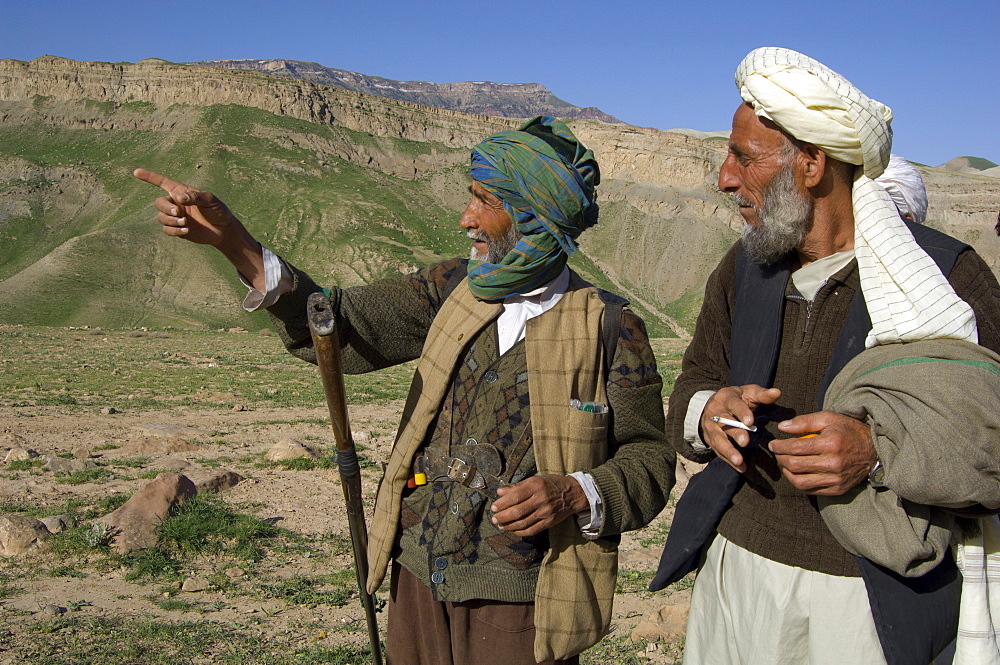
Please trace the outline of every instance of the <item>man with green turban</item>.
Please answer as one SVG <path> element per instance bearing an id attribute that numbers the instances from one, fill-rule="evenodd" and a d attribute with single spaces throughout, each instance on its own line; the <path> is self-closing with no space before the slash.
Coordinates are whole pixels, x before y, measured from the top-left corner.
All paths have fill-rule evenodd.
<path id="1" fill-rule="evenodd" d="M 408 276 L 345 289 L 326 289 L 337 318 L 345 372 L 361 373 L 420 358 L 400 426 L 377 498 L 369 536 L 370 592 L 377 590 L 391 567 L 387 659 L 391 664 L 576 663 L 580 652 L 599 641 L 609 628 L 616 577 L 618 534 L 644 526 L 662 510 L 674 481 L 674 455 L 664 440 L 660 379 L 642 320 L 625 307 L 625 300 L 589 285 L 566 265 L 578 235 L 598 220 L 595 188 L 601 176 L 594 157 L 562 122 L 544 116 L 485 139 L 472 151 L 470 201 L 459 222 L 473 242 L 470 259 L 454 259 L 423 268 Z M 307 296 L 321 289 L 308 276 L 263 248 L 217 198 L 141 169 L 136 176 L 168 192 L 155 202 L 165 233 L 217 246 L 233 263 L 250 289 L 245 308 L 266 308 L 289 351 L 305 359 L 315 360 L 305 316 Z"/>

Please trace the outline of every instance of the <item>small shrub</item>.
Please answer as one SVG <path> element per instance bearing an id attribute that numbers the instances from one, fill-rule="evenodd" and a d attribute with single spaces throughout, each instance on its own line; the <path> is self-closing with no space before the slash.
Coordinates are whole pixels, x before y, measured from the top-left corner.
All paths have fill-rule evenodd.
<path id="1" fill-rule="evenodd" d="M 307 457 L 300 457 L 292 459 L 272 461 L 265 462 L 263 466 L 272 467 L 280 467 L 287 470 L 298 471 L 307 471 L 319 468 L 330 468 L 329 461 L 324 465 L 324 460 L 315 459 Z"/>
<path id="2" fill-rule="evenodd" d="M 8 463 L 8 469 L 15 471 L 20 471 L 29 470 L 33 468 L 40 468 L 44 466 L 46 462 L 45 462 L 44 458 L 32 458 L 34 459 L 20 460 L 14 460 Z"/>
<path id="3" fill-rule="evenodd" d="M 126 581 L 134 581 L 146 579 L 179 579 L 182 564 L 159 549 L 143 549 L 125 556 L 123 562 L 131 569 L 125 576 Z"/>
<path id="4" fill-rule="evenodd" d="M 99 467 L 94 468 L 82 469 L 68 474 L 59 471 L 56 475 L 56 482 L 66 484 L 77 485 L 79 484 L 105 482 L 111 479 L 114 475 L 109 471 Z"/>
<path id="5" fill-rule="evenodd" d="M 140 456 L 141 457 L 127 458 L 112 461 L 108 464 L 115 467 L 132 468 L 142 468 L 149 464 L 150 460 L 149 458 Z"/>
<path id="6" fill-rule="evenodd" d="M 77 405 L 78 401 L 70 395 L 66 394 L 57 394 L 55 395 L 42 397 L 35 400 L 35 405 L 39 406 Z"/>
<path id="7" fill-rule="evenodd" d="M 0 599 L 6 599 L 17 595 L 22 592 L 21 588 L 13 584 L 8 580 L 0 577 Z"/>
<path id="8" fill-rule="evenodd" d="M 179 469 L 153 469 L 145 471 L 139 473 L 134 476 L 135 479 L 154 479 L 162 473 L 175 472 L 179 472 Z"/>
<path id="9" fill-rule="evenodd" d="M 66 565 L 58 566 L 49 570 L 48 575 L 52 577 L 86 578 L 88 574 L 72 566 Z"/>
<path id="10" fill-rule="evenodd" d="M 87 520 L 91 520 L 109 514 L 125 503 L 131 497 L 131 493 L 115 492 L 103 498 L 86 510 L 83 515 L 82 519 Z"/>
<path id="11" fill-rule="evenodd" d="M 353 590 L 350 585 L 339 584 L 330 590 L 320 589 L 325 584 L 323 579 L 301 575 L 297 575 L 290 579 L 284 579 L 277 582 L 261 584 L 258 588 L 263 594 L 269 597 L 284 600 L 289 603 L 311 606 L 322 605 L 341 606 L 345 605 L 352 595 Z"/>
<path id="12" fill-rule="evenodd" d="M 86 545 L 91 548 L 96 548 L 107 543 L 111 537 L 113 529 L 108 524 L 101 522 L 95 522 L 84 533 L 83 539 Z"/>
<path id="13" fill-rule="evenodd" d="M 161 609 L 167 611 L 189 611 L 194 610 L 197 604 L 190 601 L 170 597 L 156 596 L 148 598 L 152 603 Z"/>
<path id="14" fill-rule="evenodd" d="M 626 593 L 643 592 L 648 590 L 648 586 L 653 577 L 653 572 L 643 572 L 637 571 L 619 570 L 618 574 L 616 592 L 619 593 Z"/>
<path id="15" fill-rule="evenodd" d="M 191 554 L 206 551 L 216 552 L 224 549 L 240 559 L 255 561 L 263 556 L 258 544 L 259 540 L 273 538 L 279 532 L 272 524 L 255 517 L 233 512 L 219 499 L 198 494 L 180 506 L 176 513 L 162 523 L 158 530 L 163 545 L 180 552 Z"/>

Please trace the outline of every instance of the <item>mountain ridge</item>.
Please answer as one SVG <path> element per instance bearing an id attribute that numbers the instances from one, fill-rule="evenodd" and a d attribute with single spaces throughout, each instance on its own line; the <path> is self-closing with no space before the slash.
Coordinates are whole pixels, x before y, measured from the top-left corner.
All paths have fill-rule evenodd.
<path id="1" fill-rule="evenodd" d="M 456 221 L 466 201 L 468 149 L 493 132 L 517 126 L 517 120 L 445 110 L 256 72 L 178 65 L 152 59 L 134 63 L 93 63 L 46 57 L 30 61 L 0 60 L 0 322 L 114 326 L 265 327 L 267 321 L 240 310 L 241 289 L 229 266 L 212 252 L 163 236 L 153 219 L 154 190 L 130 177 L 134 166 L 144 166 L 219 194 L 264 243 L 324 283 L 359 284 L 469 251 Z M 685 336 L 692 331 L 706 277 L 737 236 L 742 222 L 730 198 L 714 187 L 719 167 L 726 154 L 726 140 L 582 119 L 567 122 L 602 164 L 601 223 L 581 236 L 573 264 L 587 279 L 628 296 L 656 334 Z M 932 225 L 974 245 L 996 271 L 1000 262 L 1000 242 L 992 232 L 1000 190 L 998 179 L 919 166 L 928 184 Z"/>
<path id="2" fill-rule="evenodd" d="M 450 83 L 436 83 L 428 81 L 401 81 L 324 66 L 318 63 L 279 59 L 233 59 L 192 62 L 186 64 L 227 69 L 239 69 L 304 80 L 319 84 L 372 95 L 467 113 L 514 118 L 527 118 L 539 115 L 550 115 L 563 118 L 592 119 L 614 124 L 624 124 L 620 120 L 594 107 L 578 107 L 557 97 L 539 83 L 498 83 L 487 81 L 469 81 Z"/>

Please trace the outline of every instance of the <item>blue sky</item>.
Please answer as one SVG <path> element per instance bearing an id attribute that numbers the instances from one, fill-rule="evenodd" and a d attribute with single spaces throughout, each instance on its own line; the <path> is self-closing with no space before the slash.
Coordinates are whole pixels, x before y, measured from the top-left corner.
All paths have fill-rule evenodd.
<path id="1" fill-rule="evenodd" d="M 756 46 L 775 45 L 797 49 L 827 64 L 894 110 L 895 153 L 934 166 L 960 155 L 982 156 L 1000 164 L 1000 1 L 818 2 L 727 1 L 680 3 L 669 0 L 600 2 L 435 0 L 431 2 L 328 0 L 166 2 L 0 0 L 0 57 L 27 60 L 46 54 L 81 60 L 128 61 L 157 57 L 176 62 L 237 58 L 282 58 L 306 61 L 399 80 L 538 82 L 566 101 L 582 106 L 595 106 L 632 124 L 660 128 L 727 129 L 739 100 L 731 75 L 743 55 Z"/>

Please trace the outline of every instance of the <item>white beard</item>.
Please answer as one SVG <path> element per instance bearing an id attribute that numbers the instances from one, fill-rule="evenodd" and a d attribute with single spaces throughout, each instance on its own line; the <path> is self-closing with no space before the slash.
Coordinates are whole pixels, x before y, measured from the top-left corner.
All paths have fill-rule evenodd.
<path id="1" fill-rule="evenodd" d="M 470 260 L 479 260 L 491 263 L 500 263 L 516 244 L 523 235 L 517 229 L 515 225 L 511 224 L 507 231 L 499 238 L 491 240 L 486 233 L 480 230 L 469 229 L 466 234 L 470 239 L 482 241 L 487 243 L 487 249 L 485 253 L 481 254 L 477 252 L 475 246 L 471 247 L 469 256 Z"/>
<path id="2" fill-rule="evenodd" d="M 756 207 L 739 195 L 732 196 L 739 205 L 749 205 L 756 211 L 761 224 L 755 227 L 745 222 L 742 232 L 742 244 L 752 261 L 760 265 L 771 265 L 798 247 L 812 226 L 813 200 L 797 192 L 790 161 L 772 180 L 764 190 L 762 206 Z"/>

